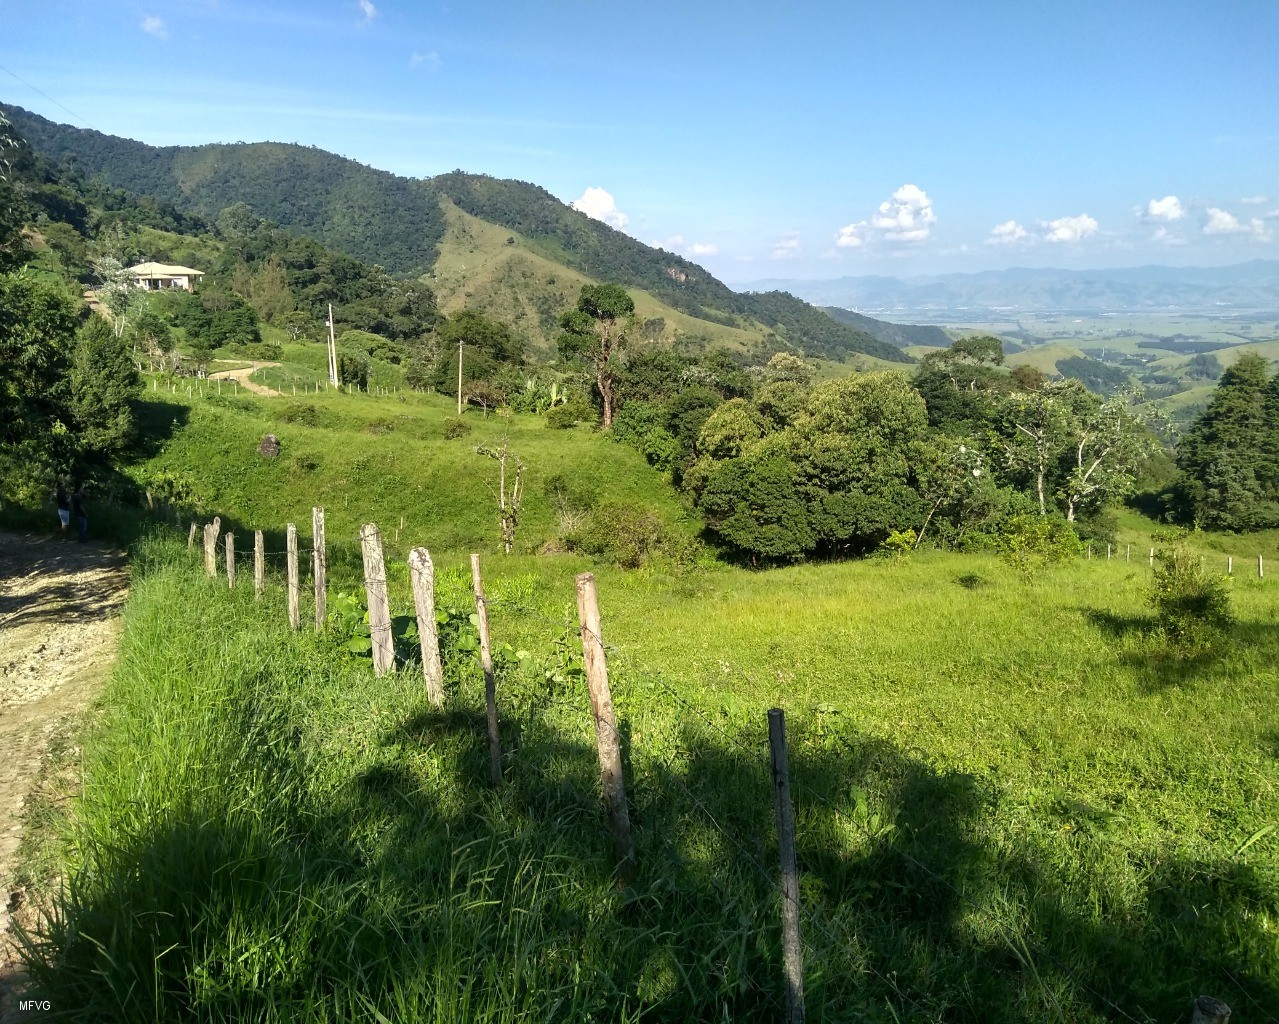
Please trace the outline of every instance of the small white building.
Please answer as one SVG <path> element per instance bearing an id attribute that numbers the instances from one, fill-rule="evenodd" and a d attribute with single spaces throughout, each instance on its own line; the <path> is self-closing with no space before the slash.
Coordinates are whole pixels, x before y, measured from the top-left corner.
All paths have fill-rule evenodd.
<path id="1" fill-rule="evenodd" d="M 128 272 L 131 276 L 136 287 L 146 290 L 178 289 L 191 291 L 203 276 L 204 272 L 191 268 L 178 265 L 170 265 L 154 262 L 145 262 L 128 268 Z"/>

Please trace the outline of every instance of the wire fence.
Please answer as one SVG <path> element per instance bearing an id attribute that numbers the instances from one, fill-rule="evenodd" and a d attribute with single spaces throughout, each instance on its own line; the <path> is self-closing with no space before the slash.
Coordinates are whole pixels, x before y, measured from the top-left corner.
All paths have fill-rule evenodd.
<path id="1" fill-rule="evenodd" d="M 736 834 L 685 780 L 685 772 L 675 761 L 677 749 L 649 751 L 631 769 L 674 789 L 757 877 L 768 885 L 777 885 L 777 871 L 766 866 L 750 843 L 763 847 L 767 842 L 756 829 L 747 836 Z M 684 723 L 695 722 L 710 732 L 736 757 L 744 772 L 762 771 L 769 761 L 762 731 L 754 743 L 745 740 L 689 698 L 661 674 L 632 662 L 622 651 L 601 643 L 602 650 L 631 678 L 652 687 L 682 715 Z M 791 777 L 792 791 L 805 809 L 821 808 L 873 847 L 893 855 L 946 892 L 958 907 L 979 915 L 983 908 L 963 889 L 882 830 L 872 830 L 859 816 L 800 778 Z M 1133 1014 L 1085 978 L 1041 940 L 1024 932 L 1011 933 L 1001 924 L 997 925 L 1002 941 L 1034 978 L 1040 976 L 1034 961 L 1051 964 L 1072 987 L 1119 1020 L 1139 1024 L 1154 1024 L 1153 1018 Z M 523 599 L 480 595 L 474 595 L 478 606 L 546 628 L 559 638 L 580 629 L 584 645 L 587 635 L 585 621 L 578 622 L 571 609 L 556 617 Z M 941 1019 L 943 1011 L 929 1008 L 903 988 L 897 974 L 877 967 L 871 954 L 857 958 L 857 964 L 897 1000 L 900 1008 L 917 1015 L 917 1019 Z M 820 913 L 800 903 L 807 961 L 817 962 L 823 951 L 811 941 L 814 934 L 829 948 L 848 954 L 849 937 L 833 930 Z M 580 692 L 540 694 L 537 703 L 540 712 L 557 711 L 580 716 L 583 706 Z M 299 545 L 295 548 L 260 548 L 262 555 L 305 558 L 307 566 L 318 553 L 321 566 L 328 566 L 327 549 Z M 1279 1022 L 1228 970 L 1223 973 L 1256 1014 L 1250 1019 L 1275 1024 Z M 781 1016 L 789 1012 L 772 991 L 750 976 L 740 980 Z M 386 569 L 370 574 L 367 552 L 362 582 L 366 589 L 387 592 Z M 554 786 L 560 781 L 530 758 L 519 762 Z M 835 732 L 833 739 L 855 756 L 860 751 L 845 737 Z M 371 624 L 371 632 L 390 632 L 390 622 Z M 723 883 L 712 875 L 711 884 L 727 897 Z M 383 565 L 379 534 L 376 565 Z M 1063 1008 L 1056 1007 L 1061 1020 L 1069 1019 Z M 289 578 L 301 578 L 295 566 Z M 890 1005 L 894 1020 L 901 1019 Z M 433 608 L 427 610 L 434 622 Z"/>

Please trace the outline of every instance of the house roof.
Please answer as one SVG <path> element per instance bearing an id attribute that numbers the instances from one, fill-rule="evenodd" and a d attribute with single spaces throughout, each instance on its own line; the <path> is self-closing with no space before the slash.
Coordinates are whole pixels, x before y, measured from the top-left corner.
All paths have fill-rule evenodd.
<path id="1" fill-rule="evenodd" d="M 148 261 L 128 268 L 128 272 L 136 277 L 145 278 L 188 276 L 203 276 L 204 272 L 191 268 L 178 265 L 171 265 Z"/>

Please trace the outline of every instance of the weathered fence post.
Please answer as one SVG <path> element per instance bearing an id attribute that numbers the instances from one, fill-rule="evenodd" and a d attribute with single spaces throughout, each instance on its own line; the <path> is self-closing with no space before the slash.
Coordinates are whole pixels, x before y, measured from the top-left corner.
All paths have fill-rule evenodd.
<path id="1" fill-rule="evenodd" d="M 192 521 L 189 531 L 188 538 L 188 550 L 193 549 L 195 537 L 196 537 L 198 527 L 196 522 Z"/>
<path id="2" fill-rule="evenodd" d="M 601 622 L 594 574 L 584 572 L 575 578 L 584 663 L 592 707 L 603 791 L 608 805 L 613 833 L 615 860 L 620 879 L 628 879 L 634 872 L 634 858 L 620 747 L 601 631 Z"/>
<path id="3" fill-rule="evenodd" d="M 1263 557 L 1260 553 L 1258 556 L 1258 578 L 1264 578 L 1264 566 Z"/>
<path id="4" fill-rule="evenodd" d="M 1089 561 L 1092 557 L 1092 546 L 1090 542 L 1087 545 L 1087 552 L 1086 556 Z"/>
<path id="5" fill-rule="evenodd" d="M 800 930 L 798 875 L 795 842 L 793 807 L 790 793 L 784 711 L 775 707 L 768 712 L 770 750 L 781 869 L 783 951 L 786 988 L 786 1024 L 802 1024 L 805 1018 L 803 983 L 803 957 Z"/>
<path id="6" fill-rule="evenodd" d="M 290 629 L 294 631 L 299 630 L 299 593 L 300 589 L 299 578 L 297 533 L 296 525 L 288 522 L 286 530 L 287 567 L 288 590 L 287 594 L 288 606 L 288 616 Z"/>
<path id="7" fill-rule="evenodd" d="M 255 535 L 254 570 L 255 584 L 255 599 L 260 601 L 264 593 L 265 559 L 264 537 L 261 530 L 256 530 Z"/>
<path id="8" fill-rule="evenodd" d="M 1152 546 L 1149 551 L 1149 563 L 1152 568 L 1153 566 L 1155 550 Z"/>
<path id="9" fill-rule="evenodd" d="M 370 634 L 375 675 L 381 676 L 394 671 L 394 643 L 392 633 L 385 565 L 380 532 L 375 524 L 369 523 L 361 528 L 360 535 L 370 622 Z"/>
<path id="10" fill-rule="evenodd" d="M 216 547 L 218 538 L 220 534 L 220 517 L 215 517 L 213 522 L 204 527 L 204 557 L 206 574 L 212 578 L 216 578 L 217 574 L 216 557 Z"/>
<path id="11" fill-rule="evenodd" d="M 488 740 L 489 744 L 491 781 L 495 787 L 501 785 L 502 777 L 500 736 L 495 694 L 495 680 L 492 662 L 486 599 L 484 597 L 479 554 L 471 553 L 471 562 L 474 597 L 476 606 L 480 644 L 481 666 L 484 675 Z"/>
<path id="12" fill-rule="evenodd" d="M 1233 576 L 1233 556 L 1228 556 L 1228 576 Z"/>
<path id="13" fill-rule="evenodd" d="M 320 507 L 313 507 L 313 568 L 315 603 L 315 622 L 317 631 L 322 629 L 326 621 L 327 599 L 326 583 L 327 577 L 327 555 L 326 551 L 324 509 Z"/>
<path id="14" fill-rule="evenodd" d="M 424 679 L 429 699 L 436 708 L 443 706 L 442 667 L 435 614 L 434 595 L 434 571 L 429 552 L 426 548 L 419 547 L 411 550 L 408 559 L 416 612 Z"/>
<path id="15" fill-rule="evenodd" d="M 1112 554 L 1112 547 L 1109 542 L 1107 545 L 1107 561 L 1111 560 Z"/>
<path id="16" fill-rule="evenodd" d="M 1232 1012 L 1229 1006 L 1223 1002 L 1211 996 L 1200 996 L 1196 999 L 1191 1024 L 1228 1024 Z"/>
<path id="17" fill-rule="evenodd" d="M 1131 559 L 1131 544 L 1126 545 L 1126 562 L 1130 563 Z"/>
<path id="18" fill-rule="evenodd" d="M 228 589 L 234 589 L 236 568 L 235 561 L 235 557 L 234 534 L 229 532 L 225 536 L 225 546 L 226 572 L 228 585 Z"/>

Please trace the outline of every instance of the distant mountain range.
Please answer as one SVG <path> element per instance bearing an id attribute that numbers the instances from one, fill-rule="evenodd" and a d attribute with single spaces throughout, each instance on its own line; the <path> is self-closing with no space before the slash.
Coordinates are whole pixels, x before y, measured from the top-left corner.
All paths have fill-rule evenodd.
<path id="1" fill-rule="evenodd" d="M 902 278 L 870 276 L 817 280 L 764 279 L 739 285 L 748 290 L 784 290 L 817 305 L 842 307 L 873 314 L 932 314 L 944 312 L 1105 312 L 1170 310 L 1204 312 L 1279 310 L 1279 261 L 1260 259 L 1228 266 L 1206 268 L 1155 266 L 1080 271 L 1025 268 Z"/>
<path id="2" fill-rule="evenodd" d="M 243 204 L 255 215 L 397 274 L 419 276 L 438 289 L 441 270 L 450 273 L 456 304 L 483 309 L 489 295 L 497 312 L 523 316 L 543 344 L 565 300 L 568 280 L 612 281 L 648 294 L 647 316 L 674 338 L 767 351 L 791 347 L 809 356 L 841 361 L 860 354 L 898 363 L 914 362 L 899 346 L 830 316 L 784 291 L 736 292 L 691 261 L 641 242 L 583 214 L 534 184 L 455 171 L 428 179 L 403 178 L 313 147 L 270 142 L 160 147 L 57 123 L 14 106 L 4 108 L 17 133 L 37 153 L 119 190 L 167 201 L 182 213 L 198 215 L 216 224 L 229 209 Z M 483 297 L 470 282 L 478 258 L 487 257 Z M 473 240 L 482 233 L 490 242 L 482 253 Z"/>

